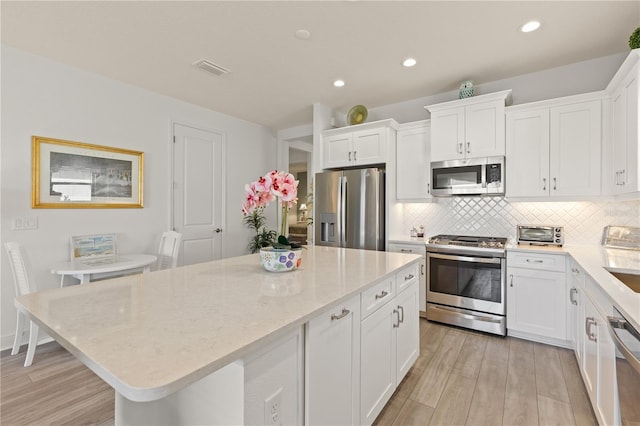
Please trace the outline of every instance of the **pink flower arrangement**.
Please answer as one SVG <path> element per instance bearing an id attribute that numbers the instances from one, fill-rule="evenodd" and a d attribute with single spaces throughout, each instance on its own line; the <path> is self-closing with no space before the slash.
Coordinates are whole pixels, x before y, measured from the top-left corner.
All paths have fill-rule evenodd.
<path id="1" fill-rule="evenodd" d="M 278 197 L 282 210 L 281 230 L 280 235 L 284 236 L 286 233 L 288 209 L 297 203 L 297 189 L 299 181 L 295 180 L 294 176 L 287 172 L 274 170 L 251 183 L 245 186 L 245 198 L 242 204 L 242 211 L 244 215 L 248 215 L 256 208 L 264 208 Z"/>

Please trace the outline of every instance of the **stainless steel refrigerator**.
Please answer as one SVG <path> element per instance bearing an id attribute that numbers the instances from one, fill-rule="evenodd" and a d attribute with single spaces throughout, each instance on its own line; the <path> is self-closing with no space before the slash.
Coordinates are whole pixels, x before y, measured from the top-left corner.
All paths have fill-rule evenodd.
<path id="1" fill-rule="evenodd" d="M 317 173 L 315 181 L 314 197 L 316 221 L 315 234 L 315 244 L 317 245 L 385 251 L 385 173 L 383 169 L 372 168 Z"/>

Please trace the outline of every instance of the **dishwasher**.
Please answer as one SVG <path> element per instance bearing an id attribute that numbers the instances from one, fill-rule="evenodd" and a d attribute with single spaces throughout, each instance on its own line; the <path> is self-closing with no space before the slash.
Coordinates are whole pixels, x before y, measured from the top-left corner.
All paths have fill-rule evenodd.
<path id="1" fill-rule="evenodd" d="M 610 333 L 617 349 L 616 360 L 616 373 L 621 422 L 619 423 L 625 426 L 637 425 L 640 424 L 640 406 L 639 402 L 640 382 L 640 332 L 632 327 L 632 326 L 617 309 L 614 308 L 614 315 L 607 318 Z"/>

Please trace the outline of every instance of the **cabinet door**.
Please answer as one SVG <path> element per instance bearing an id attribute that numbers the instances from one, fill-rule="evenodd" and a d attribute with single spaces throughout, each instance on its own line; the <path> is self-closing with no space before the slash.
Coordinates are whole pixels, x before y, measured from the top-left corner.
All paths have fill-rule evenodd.
<path id="1" fill-rule="evenodd" d="M 361 413 L 360 424 L 369 425 L 374 421 L 394 392 L 396 384 L 396 330 L 395 326 L 398 322 L 399 313 L 394 302 L 391 301 L 361 322 L 361 368 L 360 372 L 361 382 Z"/>
<path id="2" fill-rule="evenodd" d="M 505 134 L 504 101 L 491 101 L 470 105 L 465 108 L 465 137 L 463 150 L 466 158 L 472 158 L 490 156 L 500 156 L 505 155 Z"/>
<path id="3" fill-rule="evenodd" d="M 600 195 L 601 190 L 601 124 L 602 120 L 601 101 L 597 100 L 558 107 L 550 108 L 550 196 Z"/>
<path id="4" fill-rule="evenodd" d="M 351 155 L 354 164 L 359 165 L 377 164 L 386 162 L 386 142 L 387 128 L 378 129 L 373 129 L 356 132 L 353 135 L 353 147 Z"/>
<path id="5" fill-rule="evenodd" d="M 353 136 L 350 132 L 349 134 L 330 136 L 323 139 L 324 148 L 323 157 L 323 168 L 331 168 L 348 166 L 352 164 L 352 156 Z"/>
<path id="6" fill-rule="evenodd" d="M 507 196 L 524 197 L 549 195 L 549 110 L 545 108 L 528 111 L 520 111 L 508 114 L 506 120 L 506 179 L 507 183 L 506 190 Z"/>
<path id="7" fill-rule="evenodd" d="M 638 78 L 638 64 L 623 83 L 612 95 L 612 172 L 612 185 L 611 192 L 618 194 L 639 191 L 638 178 Z"/>
<path id="8" fill-rule="evenodd" d="M 312 320 L 307 324 L 306 347 L 305 413 L 308 425 L 344 425 L 359 424 L 359 398 L 360 322 L 360 300 L 357 296 Z"/>
<path id="9" fill-rule="evenodd" d="M 419 354 L 419 311 L 418 304 L 419 300 L 418 283 L 417 276 L 413 283 L 396 297 L 395 303 L 400 316 L 396 330 L 397 334 L 396 343 L 396 381 L 398 385 L 417 359 Z"/>
<path id="10" fill-rule="evenodd" d="M 583 297 L 585 276 L 584 271 L 572 260 L 569 278 L 569 293 L 568 332 L 568 337 L 572 344 L 576 357 L 579 366 L 581 367 L 584 350 L 584 304 L 582 300 Z"/>
<path id="11" fill-rule="evenodd" d="M 603 424 L 609 425 L 613 425 L 615 418 L 617 386 L 616 375 L 616 364 L 615 346 L 606 324 L 606 318 L 601 316 L 598 321 L 598 340 L 597 344 L 598 348 L 598 403 L 597 407 Z"/>
<path id="12" fill-rule="evenodd" d="M 396 196 L 397 200 L 419 200 L 429 198 L 430 158 L 430 125 L 425 127 L 415 128 L 398 131 L 397 135 L 396 150 Z"/>
<path id="13" fill-rule="evenodd" d="M 582 324 L 582 331 L 584 338 L 584 349 L 583 362 L 582 366 L 584 383 L 594 409 L 597 405 L 597 341 L 599 332 L 598 321 L 599 315 L 595 307 L 588 297 L 583 297 L 584 311 L 584 321 Z"/>
<path id="14" fill-rule="evenodd" d="M 565 273 L 521 268 L 508 268 L 507 307 L 507 328 L 511 330 L 534 334 L 544 337 L 566 340 L 566 298 L 565 294 L 566 282 Z"/>
<path id="15" fill-rule="evenodd" d="M 431 113 L 431 161 L 439 161 L 464 158 L 465 127 L 464 119 L 465 111 L 464 107 L 458 107 L 435 112 Z"/>

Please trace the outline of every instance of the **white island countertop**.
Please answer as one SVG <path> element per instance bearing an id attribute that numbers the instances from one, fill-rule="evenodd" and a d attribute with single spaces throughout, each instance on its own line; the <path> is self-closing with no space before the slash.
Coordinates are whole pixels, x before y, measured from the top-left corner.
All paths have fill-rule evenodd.
<path id="1" fill-rule="evenodd" d="M 259 255 L 243 256 L 168 270 L 28 294 L 17 298 L 16 305 L 56 340 L 122 395 L 132 401 L 153 401 L 164 397 L 187 386 L 221 368 L 274 341 L 324 311 L 354 295 L 402 267 L 419 261 L 419 255 L 321 247 L 310 247 L 303 252 L 301 268 L 292 272 L 271 273 L 261 269 Z"/>

